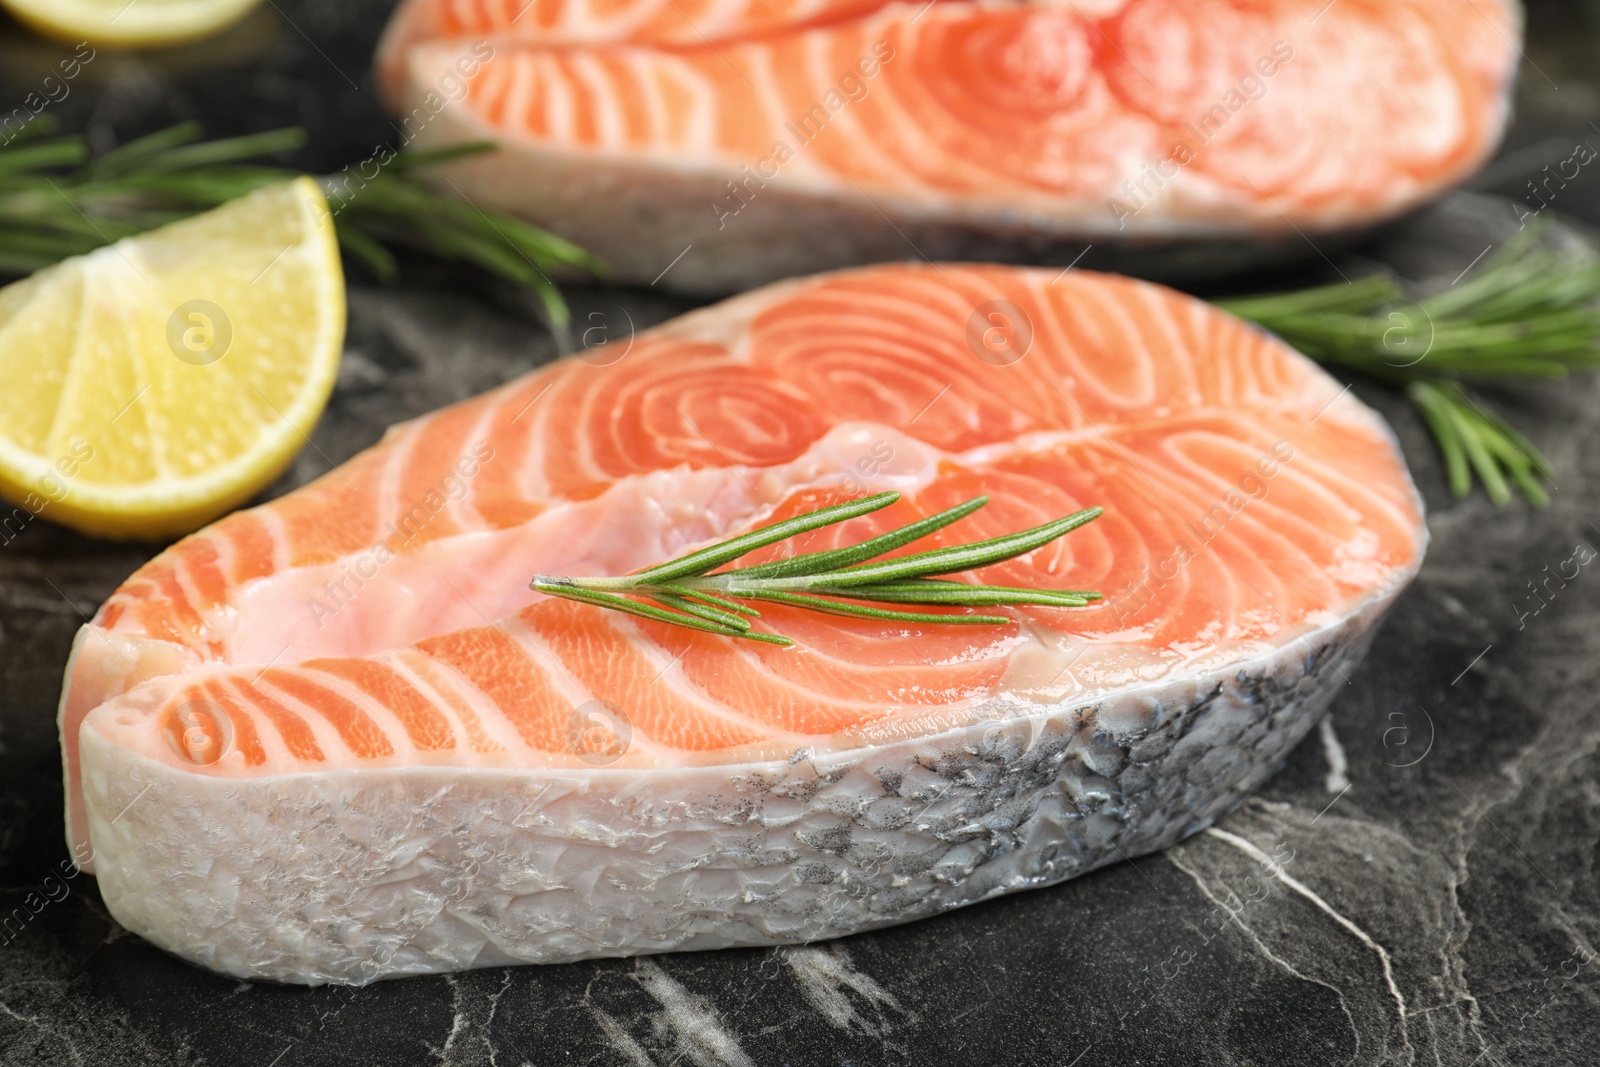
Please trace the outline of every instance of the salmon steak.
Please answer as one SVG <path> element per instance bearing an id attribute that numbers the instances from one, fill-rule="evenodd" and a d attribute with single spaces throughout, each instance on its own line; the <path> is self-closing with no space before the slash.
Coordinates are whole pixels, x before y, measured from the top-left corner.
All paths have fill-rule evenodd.
<path id="1" fill-rule="evenodd" d="M 912 0 L 404 0 L 378 48 L 377 81 L 409 147 L 493 140 L 501 150 L 430 170 L 444 192 L 522 215 L 606 259 L 618 278 L 698 292 L 729 292 L 792 276 L 865 263 L 914 259 L 1079 263 L 1165 279 L 1214 276 L 1221 265 L 1315 256 L 1319 235 L 1361 231 L 1434 198 L 1475 171 L 1500 142 L 1519 54 L 1522 15 L 1513 0 Z M 371 168 L 354 168 L 343 179 L 358 190 Z"/>
<path id="2" fill-rule="evenodd" d="M 1266 780 L 1344 686 L 1386 609 L 1417 570 L 1427 540 L 1420 502 L 1387 425 L 1313 363 L 1256 327 L 1157 284 L 1076 271 L 948 264 L 875 266 L 781 283 L 708 307 L 405 424 L 317 481 L 181 539 L 130 576 L 75 638 L 60 710 L 71 848 L 120 924 L 185 959 L 239 978 L 344 983 L 524 962 L 810 941 L 907 921 L 1161 849 L 1213 822 Z M 1098 505 L 1104 515 L 1067 537 L 959 580 L 1102 592 L 1091 607 L 1005 607 L 1003 626 L 852 619 L 764 603 L 761 624 L 796 641 L 778 648 L 535 594 L 532 575 L 622 575 L 822 504 L 890 490 L 893 506 L 765 548 L 746 562 L 853 543 L 984 494 L 989 505 L 906 550 L 986 540 Z"/>

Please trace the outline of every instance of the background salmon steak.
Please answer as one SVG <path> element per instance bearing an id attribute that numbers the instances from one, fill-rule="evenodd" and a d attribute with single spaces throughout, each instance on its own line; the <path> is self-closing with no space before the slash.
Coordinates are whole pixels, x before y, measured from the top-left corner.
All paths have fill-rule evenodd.
<path id="1" fill-rule="evenodd" d="M 135 573 L 77 636 L 61 704 L 71 843 L 119 923 L 183 957 L 232 975 L 315 983 L 593 956 L 814 940 L 922 916 L 1162 848 L 1212 822 L 1267 778 L 1326 708 L 1393 598 L 1418 569 L 1426 538 L 1419 501 L 1387 426 L 1325 373 L 1272 337 L 1199 301 L 1148 283 L 1080 272 L 945 265 L 878 267 L 782 283 L 676 319 L 596 365 L 574 357 L 390 431 L 383 441 L 309 486 L 185 538 Z M 887 488 L 904 494 L 894 507 L 765 551 L 790 552 L 849 542 L 984 493 L 993 503 L 938 535 L 947 543 L 994 536 L 1099 504 L 1105 516 L 1067 538 L 968 578 L 1014 585 L 1100 589 L 1106 601 L 1087 609 L 1010 608 L 1011 626 L 895 625 L 764 606 L 763 624 L 798 640 L 792 649 L 736 641 L 533 595 L 531 574 L 620 574 L 823 502 Z"/>
<path id="2" fill-rule="evenodd" d="M 1478 169 L 1502 136 L 1521 34 L 1519 9 L 1509 0 L 1102 0 L 1091 3 L 887 3 L 868 0 L 709 3 L 645 0 L 407 0 L 393 18 L 377 57 L 379 86 L 413 148 L 493 138 L 503 150 L 440 171 L 441 188 L 526 216 L 609 260 L 619 278 L 711 293 L 740 289 L 794 275 L 878 260 L 925 259 L 1072 261 L 1164 278 L 1213 277 L 1229 262 L 1314 254 L 1304 235 L 1348 231 L 1386 220 L 1429 200 Z"/>

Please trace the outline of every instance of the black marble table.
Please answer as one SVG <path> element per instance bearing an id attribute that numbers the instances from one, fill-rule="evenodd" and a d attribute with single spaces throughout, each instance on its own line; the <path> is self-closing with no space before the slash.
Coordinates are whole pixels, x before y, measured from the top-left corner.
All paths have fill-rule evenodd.
<path id="1" fill-rule="evenodd" d="M 72 632 L 154 548 L 93 542 L 39 520 L 0 547 L 0 1060 L 13 1065 L 641 1065 L 1006 1064 L 1076 1065 L 1595 1064 L 1600 1056 L 1600 563 L 1600 500 L 1600 381 L 1495 391 L 1493 398 L 1554 460 L 1553 503 L 1543 511 L 1449 498 L 1429 438 L 1403 401 L 1357 386 L 1395 425 L 1427 500 L 1432 543 L 1425 567 L 1327 720 L 1258 796 L 1215 827 L 1164 853 L 924 922 L 824 945 L 493 970 L 350 989 L 284 987 L 219 979 L 153 949 L 109 918 L 88 875 L 65 881 L 55 703 Z M 212 42 L 149 57 L 97 55 L 53 112 L 105 144 L 191 117 L 218 135 L 300 123 L 313 135 L 298 163 L 322 171 L 363 156 L 393 134 L 373 98 L 366 63 L 388 4 L 271 0 L 242 27 Z M 375 440 L 387 424 L 488 388 L 558 353 L 523 296 L 467 272 L 416 263 L 399 288 L 353 283 L 348 345 L 336 395 L 308 450 L 273 492 L 302 483 Z M 1477 187 L 1515 197 L 1542 167 L 1568 157 L 1578 137 L 1600 142 L 1595 16 L 1589 8 L 1535 4 L 1515 130 Z M 1414 278 L 1449 278 L 1517 225 L 1510 201 L 1460 198 L 1341 258 L 1347 270 L 1386 261 Z M 690 306 L 663 293 L 572 288 L 577 328 L 609 343 Z M 65 51 L 0 25 L 0 93 L 20 99 Z M 1600 180 L 1585 172 L 1551 206 L 1570 217 L 1600 220 Z M 1308 251 L 1307 282 L 1325 277 L 1328 266 Z M 1263 874 L 1262 854 L 1285 860 L 1282 878 Z"/>

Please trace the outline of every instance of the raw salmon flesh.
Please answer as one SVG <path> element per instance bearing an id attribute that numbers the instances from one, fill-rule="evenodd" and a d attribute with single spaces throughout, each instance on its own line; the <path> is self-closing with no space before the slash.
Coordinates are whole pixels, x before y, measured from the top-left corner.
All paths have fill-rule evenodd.
<path id="1" fill-rule="evenodd" d="M 1081 263 L 1162 277 L 1214 276 L 1226 261 L 1266 255 L 1314 257 L 1317 235 L 1362 229 L 1427 201 L 1472 173 L 1499 143 L 1522 36 L 1515 0 L 1084 0 L 885 3 L 873 0 L 405 0 L 378 51 L 378 84 L 412 147 L 494 139 L 502 149 L 434 172 L 443 190 L 521 214 L 608 259 L 619 278 L 702 292 L 727 292 L 801 274 L 867 262 L 916 258 Z"/>
<path id="2" fill-rule="evenodd" d="M 875 266 L 771 285 L 637 335 L 623 353 L 564 359 L 481 396 L 393 428 L 381 442 L 295 493 L 226 518 L 162 552 L 119 588 L 75 641 L 60 711 L 72 845 L 119 923 L 176 954 L 228 975 L 316 983 L 680 949 L 809 941 L 912 919 L 1162 848 L 1212 822 L 1263 782 L 1324 710 L 1421 559 L 1426 537 L 1419 501 L 1389 429 L 1336 381 L 1273 337 L 1202 302 L 1153 284 L 1093 273 L 962 265 Z M 799 642 L 787 649 L 705 634 L 530 593 L 532 574 L 622 574 L 797 511 L 888 488 L 904 495 L 892 508 L 763 551 L 780 554 L 851 542 L 984 493 L 992 503 L 938 535 L 934 544 L 990 538 L 1098 504 L 1101 519 L 1026 556 L 967 577 L 1001 584 L 1101 590 L 1106 600 L 1087 609 L 1014 608 L 1010 626 L 896 625 L 764 605 L 763 624 Z"/>

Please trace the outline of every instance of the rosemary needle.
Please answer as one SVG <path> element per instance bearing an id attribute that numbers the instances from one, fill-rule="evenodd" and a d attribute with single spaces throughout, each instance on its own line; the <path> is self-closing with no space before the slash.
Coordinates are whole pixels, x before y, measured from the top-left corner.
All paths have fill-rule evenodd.
<path id="1" fill-rule="evenodd" d="M 880 556 L 955 522 L 986 505 L 983 496 L 851 546 L 806 553 L 744 568 L 716 570 L 753 550 L 887 507 L 899 499 L 899 493 L 885 492 L 800 514 L 621 578 L 534 576 L 529 587 L 550 595 L 725 636 L 790 645 L 788 638 L 755 630 L 750 620 L 760 612 L 739 603 L 740 599 L 776 603 L 827 614 L 894 622 L 937 624 L 1004 625 L 1014 621 L 1007 616 L 909 611 L 871 604 L 915 605 L 964 608 L 1027 605 L 1081 608 L 1102 597 L 1093 591 L 1033 589 L 971 584 L 936 577 L 996 564 L 1030 552 L 1099 517 L 1101 508 L 1089 508 L 1029 530 L 884 560 Z"/>
<path id="2" fill-rule="evenodd" d="M 0 149 L 0 274 L 22 275 L 120 239 L 210 209 L 262 187 L 297 177 L 300 171 L 259 161 L 302 145 L 306 136 L 298 128 L 205 142 L 196 123 L 184 123 L 153 133 L 94 158 L 82 136 L 57 136 L 48 115 L 26 125 Z M 573 244 L 508 215 L 435 193 L 413 175 L 418 168 L 495 148 L 489 141 L 423 153 L 395 153 L 382 166 L 374 159 L 320 178 L 343 250 L 386 282 L 397 275 L 393 246 L 412 247 L 438 257 L 468 262 L 534 291 L 553 325 L 565 328 L 570 315 L 551 276 L 565 270 L 604 271 L 601 261 Z"/>
<path id="3" fill-rule="evenodd" d="M 1447 482 L 1454 496 L 1467 496 L 1476 479 L 1496 504 L 1509 503 L 1516 489 L 1537 507 L 1548 503 L 1549 462 L 1528 439 L 1467 391 L 1467 384 L 1521 378 L 1561 378 L 1573 371 L 1600 370 L 1600 254 L 1578 238 L 1557 245 L 1546 218 L 1522 231 L 1455 284 L 1437 293 L 1412 299 L 1396 281 L 1383 275 L 1297 292 L 1220 300 L 1217 305 L 1272 331 L 1315 360 L 1354 371 L 1403 389 L 1433 435 L 1445 464 Z"/>

